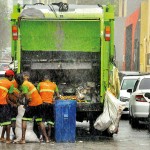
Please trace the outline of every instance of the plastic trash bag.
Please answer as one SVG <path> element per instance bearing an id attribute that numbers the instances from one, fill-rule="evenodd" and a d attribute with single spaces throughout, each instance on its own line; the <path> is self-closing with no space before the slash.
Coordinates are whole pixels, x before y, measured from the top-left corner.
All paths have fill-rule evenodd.
<path id="1" fill-rule="evenodd" d="M 95 129 L 102 131 L 106 130 L 111 124 L 111 121 L 108 108 L 108 98 L 106 98 L 108 96 L 105 96 L 104 109 L 103 107 L 103 112 L 96 120 L 94 124 Z"/>
<path id="2" fill-rule="evenodd" d="M 116 133 L 117 134 L 118 133 L 119 123 L 121 115 L 121 113 L 119 112 L 120 111 L 121 111 L 121 107 L 120 110 L 118 111 L 117 117 L 116 118 L 109 127 L 108 130 L 109 133 Z"/>
<path id="3" fill-rule="evenodd" d="M 18 114 L 16 118 L 16 129 L 15 127 L 16 140 L 13 141 L 15 142 L 20 141 L 22 136 L 22 118 L 24 114 L 25 110 L 23 106 L 24 105 L 20 105 L 18 108 Z M 39 142 L 39 139 L 38 139 L 36 134 L 34 133 L 33 128 L 33 121 L 29 122 L 28 120 L 27 122 L 27 126 L 25 138 L 26 142 Z"/>
<path id="4" fill-rule="evenodd" d="M 112 122 L 108 129 L 108 132 L 113 133 L 118 133 L 119 123 L 121 116 L 122 112 L 125 108 L 126 107 L 126 103 L 124 102 L 119 101 L 111 92 L 107 91 L 107 93 L 109 97 L 110 102 L 112 102 L 111 105 L 112 103 L 111 108 L 111 110 L 110 110 L 112 114 L 111 116 L 111 120 Z"/>
<path id="5" fill-rule="evenodd" d="M 125 103 L 124 102 L 120 102 L 111 92 L 107 90 L 106 94 L 105 95 L 105 100 L 104 105 L 103 112 L 96 120 L 94 124 L 95 129 L 102 131 L 106 130 L 107 128 L 110 133 L 116 133 L 118 129 L 119 125 L 119 122 L 121 115 L 122 112 L 125 107 Z"/>

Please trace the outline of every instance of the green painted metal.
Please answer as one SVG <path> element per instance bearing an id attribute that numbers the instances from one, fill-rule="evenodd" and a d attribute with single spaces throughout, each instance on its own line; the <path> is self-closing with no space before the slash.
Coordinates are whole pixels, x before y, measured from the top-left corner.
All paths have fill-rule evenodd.
<path id="1" fill-rule="evenodd" d="M 11 45 L 11 54 L 12 58 L 16 60 L 16 55 L 17 49 L 16 51 L 17 47 L 17 42 L 19 41 L 14 41 L 12 38 L 12 33 L 11 35 L 11 42 L 12 40 Z M 16 21 L 14 20 L 11 21 L 11 26 L 16 25 Z"/>
<path id="2" fill-rule="evenodd" d="M 102 13 L 95 12 L 83 14 L 84 13 L 61 12 L 57 12 L 57 15 L 52 12 L 45 14 L 46 19 L 30 18 L 22 19 L 19 25 L 20 32 L 19 33 L 19 39 L 16 44 L 15 41 L 12 41 L 12 54 L 17 61 L 19 65 L 18 72 L 20 72 L 21 64 L 20 65 L 21 57 L 21 50 L 24 51 L 67 51 L 92 52 L 99 52 L 99 56 L 101 61 L 100 64 L 100 72 L 101 70 L 100 79 L 100 89 L 101 103 L 104 99 L 105 92 L 109 86 L 109 79 L 110 69 L 111 71 L 113 66 L 114 48 L 114 10 L 113 6 L 109 5 L 107 6 L 103 6 L 103 10 Z M 20 13 L 21 7 L 15 6 L 11 17 L 13 24 L 18 24 L 18 17 Z M 111 27 L 111 41 L 105 41 L 104 34 L 105 26 L 108 25 Z"/>
<path id="3" fill-rule="evenodd" d="M 21 48 L 20 43 L 20 39 L 19 37 L 17 44 L 17 52 L 16 57 L 18 61 L 18 68 L 17 73 L 20 73 L 21 69 L 21 50 L 20 46 Z"/>
<path id="4" fill-rule="evenodd" d="M 114 6 L 112 5 L 107 5 L 109 6 L 104 6 L 104 11 L 105 11 L 104 15 L 104 19 L 107 20 L 114 19 Z"/>
<path id="5" fill-rule="evenodd" d="M 20 7 L 20 4 L 16 4 L 18 5 L 14 5 L 13 8 L 13 13 L 11 14 L 11 18 L 12 20 L 15 19 L 17 20 L 20 15 L 20 13 L 22 9 L 22 7 Z"/>
<path id="6" fill-rule="evenodd" d="M 104 12 L 103 17 L 100 21 L 101 23 L 101 33 L 102 31 L 101 38 L 101 87 L 100 91 L 101 97 L 101 102 L 105 101 L 104 100 L 104 96 L 106 91 L 109 86 L 109 82 L 110 72 L 112 70 L 113 66 L 114 50 L 114 7 L 112 5 L 108 5 L 103 7 Z M 111 28 L 110 41 L 105 41 L 104 34 L 105 26 L 110 26 Z"/>
<path id="7" fill-rule="evenodd" d="M 111 43 L 110 48 L 110 55 L 111 59 L 114 59 L 114 52 L 115 54 L 114 49 L 114 20 L 110 20 L 111 31 L 111 35 L 110 39 L 111 37 L 110 45 Z"/>
<path id="8" fill-rule="evenodd" d="M 102 17 L 103 15 L 104 14 L 96 13 L 90 13 L 86 14 L 82 13 L 71 13 L 61 12 L 57 12 L 56 15 L 53 13 L 47 13 L 45 14 L 45 18 L 50 18 L 54 19 L 54 18 L 58 20 L 69 19 L 67 18 L 72 19 L 98 19 Z"/>
<path id="9" fill-rule="evenodd" d="M 100 20 L 101 24 L 100 23 L 101 27 L 100 25 L 101 33 L 100 34 L 101 48 L 101 54 L 100 52 L 101 62 L 100 68 L 101 70 L 100 79 L 100 83 L 101 87 L 100 85 L 100 92 L 101 100 L 103 103 L 104 98 L 105 88 L 106 90 L 105 85 L 104 79 L 107 77 L 104 75 L 104 72 L 105 68 L 104 70 L 105 58 L 106 60 L 105 55 L 105 46 L 104 31 L 104 27 L 105 29 L 104 23 L 104 19 L 102 19 Z"/>
<path id="10" fill-rule="evenodd" d="M 100 21 L 78 20 L 65 20 L 61 21 L 51 20 L 47 21 L 41 20 L 22 20 L 20 24 L 21 43 L 22 49 L 22 50 L 31 51 L 29 50 L 36 51 L 73 51 L 92 52 L 96 52 L 100 51 L 100 45 L 99 34 L 100 30 L 99 25 Z"/>

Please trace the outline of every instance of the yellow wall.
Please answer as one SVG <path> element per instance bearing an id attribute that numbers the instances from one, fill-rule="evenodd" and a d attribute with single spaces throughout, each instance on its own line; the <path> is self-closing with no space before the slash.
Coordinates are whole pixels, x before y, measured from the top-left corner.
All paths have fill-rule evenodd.
<path id="1" fill-rule="evenodd" d="M 127 13 L 127 0 L 119 0 L 119 17 L 126 17 Z"/>
<path id="2" fill-rule="evenodd" d="M 148 15 L 147 19 L 148 25 L 147 30 L 148 28 L 147 32 L 148 30 L 147 35 L 147 48 L 148 46 L 147 50 L 147 54 L 149 57 L 149 58 L 147 57 L 148 58 L 147 62 L 148 60 L 147 68 L 147 72 L 150 72 L 150 4 L 150 0 L 148 0 Z"/>
<path id="3" fill-rule="evenodd" d="M 150 56 L 149 58 L 149 64 L 146 62 L 148 62 L 147 58 L 149 54 L 150 55 L 150 0 L 146 0 L 141 3 L 141 24 L 140 39 L 140 72 L 150 72 Z"/>

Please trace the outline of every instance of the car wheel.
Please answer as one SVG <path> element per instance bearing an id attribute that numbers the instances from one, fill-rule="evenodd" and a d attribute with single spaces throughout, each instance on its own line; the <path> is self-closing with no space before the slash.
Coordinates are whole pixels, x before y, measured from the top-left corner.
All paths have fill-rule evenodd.
<path id="1" fill-rule="evenodd" d="M 148 130 L 150 133 L 150 122 L 148 125 Z"/>
<path id="2" fill-rule="evenodd" d="M 150 114 L 148 117 L 148 127 L 147 125 L 148 128 L 149 133 L 150 131 Z"/>
<path id="3" fill-rule="evenodd" d="M 132 115 L 131 108 L 129 108 L 129 124 L 131 124 L 132 119 Z"/>
<path id="4" fill-rule="evenodd" d="M 129 114 L 129 124 L 131 124 L 131 120 L 132 118 Z"/>
<path id="5" fill-rule="evenodd" d="M 139 126 L 139 122 L 137 118 L 131 117 L 131 127 L 133 128 L 137 128 Z"/>

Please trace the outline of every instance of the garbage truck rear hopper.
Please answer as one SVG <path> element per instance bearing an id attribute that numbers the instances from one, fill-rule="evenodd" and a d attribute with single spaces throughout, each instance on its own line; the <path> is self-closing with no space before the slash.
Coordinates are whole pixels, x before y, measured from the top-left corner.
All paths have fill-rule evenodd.
<path id="1" fill-rule="evenodd" d="M 45 5 L 40 4 L 19 6 L 19 4 L 14 6 L 11 17 L 12 31 L 12 55 L 13 61 L 18 73 L 24 71 L 29 71 L 31 74 L 31 79 L 35 84 L 41 80 L 42 74 L 50 73 L 53 81 L 57 83 L 62 99 L 73 99 L 77 100 L 77 121 L 89 120 L 92 129 L 93 123 L 102 112 L 105 92 L 111 83 L 109 82 L 114 62 L 114 8 L 110 5 L 106 6 L 96 5 L 68 5 L 61 9 L 57 4 Z"/>

